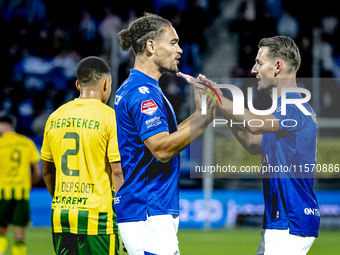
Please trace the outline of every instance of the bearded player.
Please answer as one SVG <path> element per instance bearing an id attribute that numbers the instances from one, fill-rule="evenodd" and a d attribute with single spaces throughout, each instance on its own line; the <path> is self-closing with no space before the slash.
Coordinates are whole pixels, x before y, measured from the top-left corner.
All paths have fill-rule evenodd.
<path id="1" fill-rule="evenodd" d="M 169 21 L 153 14 L 146 14 L 131 24 L 129 28 L 120 32 L 120 44 L 123 50 L 128 50 L 132 48 L 136 56 L 134 68 L 130 72 L 129 76 L 116 93 L 115 106 L 117 121 L 119 148 L 122 160 L 122 168 L 124 176 L 124 184 L 118 192 L 115 203 L 117 211 L 117 220 L 122 238 L 130 255 L 143 255 L 147 254 L 168 255 L 179 254 L 177 235 L 179 219 L 179 153 L 188 146 L 194 140 L 201 135 L 213 118 L 213 99 L 208 102 L 211 111 L 203 117 L 200 112 L 201 91 L 195 89 L 196 112 L 179 125 L 177 125 L 174 110 L 159 86 L 158 81 L 164 73 L 178 73 L 177 67 L 182 50 L 178 44 L 179 38 L 175 30 Z"/>

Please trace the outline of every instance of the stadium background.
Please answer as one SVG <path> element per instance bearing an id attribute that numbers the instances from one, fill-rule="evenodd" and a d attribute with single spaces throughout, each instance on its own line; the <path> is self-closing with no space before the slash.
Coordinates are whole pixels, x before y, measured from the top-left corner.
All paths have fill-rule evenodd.
<path id="1" fill-rule="evenodd" d="M 133 53 L 119 50 L 116 34 L 145 11 L 156 13 L 170 20 L 178 33 L 183 52 L 179 67 L 180 71 L 194 75 L 201 72 L 210 77 L 235 82 L 243 91 L 249 85 L 245 81 L 252 76 L 250 70 L 254 63 L 259 39 L 266 36 L 287 35 L 295 40 L 301 51 L 302 63 L 297 75 L 299 84 L 312 92 L 311 104 L 318 115 L 319 131 L 317 163 L 326 164 L 339 164 L 340 148 L 339 136 L 340 76 L 339 16 L 334 1 L 264 0 L 252 0 L 194 1 L 190 0 L 106 1 L 63 0 L 55 1 L 31 0 L 0 0 L 1 65 L 0 106 L 1 113 L 11 113 L 18 117 L 17 131 L 32 138 L 40 150 L 45 122 L 50 113 L 62 104 L 78 96 L 75 86 L 75 72 L 78 61 L 82 58 L 91 55 L 100 56 L 112 65 L 113 91 L 124 81 L 133 65 Z M 207 183 L 205 178 L 190 179 L 190 148 L 181 154 L 181 209 L 179 239 L 181 254 L 254 254 L 260 239 L 263 205 L 260 176 L 240 176 L 232 178 L 213 178 Z M 340 174 L 334 173 L 316 174 L 315 188 L 321 207 L 321 232 L 309 254 L 340 254 Z M 53 254 L 51 237 L 49 227 L 50 199 L 42 179 L 37 188 L 33 189 L 31 195 L 31 211 L 32 225 L 27 232 L 28 254 Z M 250 157 L 230 135 L 220 137 L 223 130 L 219 129 L 213 132 L 214 159 L 223 158 L 228 162 L 234 160 L 234 164 L 245 165 L 259 165 L 259 157 Z M 160 86 L 173 105 L 179 123 L 190 114 L 189 86 L 174 75 L 164 75 L 160 81 Z M 269 98 L 258 94 L 256 109 L 264 109 L 270 103 Z M 209 185 L 213 191 L 209 199 L 209 213 L 206 208 L 207 197 L 205 191 Z M 113 95 L 108 103 L 113 106 Z M 312 78 L 305 81 L 300 78 Z"/>

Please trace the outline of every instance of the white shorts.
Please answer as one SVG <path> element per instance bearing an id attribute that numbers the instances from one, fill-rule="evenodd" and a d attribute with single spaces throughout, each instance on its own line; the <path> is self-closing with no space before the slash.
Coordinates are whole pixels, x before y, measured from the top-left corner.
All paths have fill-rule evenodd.
<path id="1" fill-rule="evenodd" d="M 179 217 L 176 215 L 159 215 L 155 216 L 147 216 L 147 221 L 140 221 L 120 223 L 118 225 L 121 236 L 129 255 L 179 255 L 179 252 L 177 234 L 179 221 Z"/>
<path id="2" fill-rule="evenodd" d="M 284 230 L 278 229 L 262 229 L 261 233 L 262 237 L 258 248 L 255 255 L 303 255 L 307 254 L 313 243 L 316 237 L 310 236 L 306 236 L 294 235 L 289 233 L 289 229 Z"/>

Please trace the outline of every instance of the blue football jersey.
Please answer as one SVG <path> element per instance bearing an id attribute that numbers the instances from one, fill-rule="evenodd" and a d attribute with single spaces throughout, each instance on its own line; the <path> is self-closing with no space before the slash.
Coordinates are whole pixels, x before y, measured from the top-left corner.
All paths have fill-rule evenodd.
<path id="1" fill-rule="evenodd" d="M 289 229 L 290 233 L 298 235 L 318 236 L 318 232 L 320 223 L 320 212 L 315 194 L 313 188 L 314 184 L 313 173 L 316 168 L 317 132 L 318 127 L 315 114 L 311 106 L 307 103 L 302 104 L 311 115 L 306 115 L 295 105 L 291 104 L 287 104 L 286 109 L 286 115 L 282 115 L 281 110 L 281 96 L 278 100 L 277 110 L 272 114 L 279 120 L 280 128 L 278 132 L 274 133 L 264 133 L 261 144 L 262 148 L 262 169 L 267 171 L 263 171 L 263 188 L 265 205 L 264 224 L 263 229 Z M 296 93 L 287 93 L 287 98 L 295 99 L 302 98 L 300 94 Z"/>
<path id="2" fill-rule="evenodd" d="M 179 155 L 176 156 L 166 163 L 162 163 L 156 159 L 144 143 L 146 139 L 161 132 L 167 132 L 170 134 L 178 130 L 174 111 L 170 103 L 164 95 L 158 85 L 158 81 L 137 70 L 132 69 L 128 78 L 121 86 L 116 93 L 115 104 L 119 150 L 121 157 L 121 162 L 124 178 L 124 183 L 116 194 L 115 205 L 118 223 L 133 221 L 147 220 L 147 215 L 162 215 L 166 214 L 179 215 Z"/>

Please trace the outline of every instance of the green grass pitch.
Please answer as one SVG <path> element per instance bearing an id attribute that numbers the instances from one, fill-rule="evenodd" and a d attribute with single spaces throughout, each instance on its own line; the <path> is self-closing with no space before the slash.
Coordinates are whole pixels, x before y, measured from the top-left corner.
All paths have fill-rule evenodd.
<path id="1" fill-rule="evenodd" d="M 217 255 L 224 255 L 228 254 L 235 255 L 250 255 L 254 254 L 256 250 L 261 237 L 260 234 L 260 229 L 241 228 L 231 231 L 224 230 L 202 231 L 196 231 L 180 230 L 178 234 L 181 255 L 204 255 L 208 254 Z M 28 246 L 28 255 L 53 255 L 52 236 L 50 230 L 45 228 L 28 228 L 26 234 L 26 242 Z M 330 231 L 320 231 L 320 237 L 316 239 L 308 255 L 340 255 L 340 232 Z M 9 245 L 13 244 L 13 232 L 10 228 L 8 232 Z M 6 255 L 10 255 L 10 246 L 7 250 Z M 128 254 L 121 251 L 121 255 Z"/>

